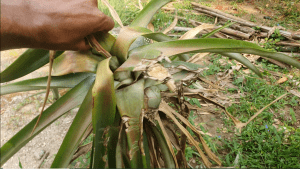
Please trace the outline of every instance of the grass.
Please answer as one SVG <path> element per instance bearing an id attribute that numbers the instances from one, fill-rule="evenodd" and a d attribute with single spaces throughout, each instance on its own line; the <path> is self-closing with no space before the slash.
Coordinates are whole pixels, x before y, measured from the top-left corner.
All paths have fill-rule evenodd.
<path id="1" fill-rule="evenodd" d="M 231 138 L 221 138 L 222 145 L 217 148 L 219 152 L 226 151 L 226 155 L 220 155 L 223 161 L 223 165 L 226 167 L 239 166 L 237 167 L 275 168 L 300 168 L 299 144 L 300 140 L 300 128 L 295 126 L 296 121 L 295 108 L 299 108 L 300 98 L 291 95 L 280 100 L 261 113 L 256 119 L 243 129 L 242 133 Z M 289 81 L 282 84 L 277 84 L 275 78 L 268 71 L 287 73 L 290 71 L 286 70 L 262 60 L 258 66 L 265 68 L 263 80 L 254 74 L 246 75 L 239 72 L 234 72 L 233 83 L 238 89 L 232 90 L 232 89 L 225 91 L 233 94 L 238 92 L 245 93 L 245 97 L 239 99 L 240 104 L 234 104 L 226 109 L 241 121 L 246 122 L 259 110 L 286 92 L 286 88 L 294 88 L 293 84 Z M 207 71 L 203 73 L 205 76 L 223 72 L 231 65 L 229 61 L 225 66 L 220 63 L 221 56 L 217 55 L 212 55 L 210 59 L 212 63 Z M 223 120 L 224 126 L 229 132 L 234 133 L 234 123 L 223 114 Z M 211 143 L 210 147 L 214 150 L 215 143 L 209 140 L 206 135 L 207 143 Z M 282 125 L 275 125 L 274 119 L 281 121 Z"/>

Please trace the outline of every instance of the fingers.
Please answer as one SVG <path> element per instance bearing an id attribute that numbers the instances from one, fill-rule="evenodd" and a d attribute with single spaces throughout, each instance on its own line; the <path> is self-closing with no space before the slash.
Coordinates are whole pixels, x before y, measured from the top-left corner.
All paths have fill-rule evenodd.
<path id="1" fill-rule="evenodd" d="M 75 48 L 70 50 L 72 50 L 85 51 L 91 49 L 90 45 L 88 44 L 87 43 L 85 39 L 82 40 L 75 45 L 74 47 Z"/>

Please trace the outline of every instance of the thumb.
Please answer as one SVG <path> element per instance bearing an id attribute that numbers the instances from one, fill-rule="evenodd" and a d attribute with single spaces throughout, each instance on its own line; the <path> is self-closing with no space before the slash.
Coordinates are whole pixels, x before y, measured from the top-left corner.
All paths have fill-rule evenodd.
<path id="1" fill-rule="evenodd" d="M 96 16 L 97 14 L 98 18 L 97 20 L 99 20 L 95 23 L 97 24 L 96 29 L 93 33 L 100 31 L 104 31 L 107 32 L 112 29 L 113 29 L 114 25 L 115 25 L 114 20 L 110 17 L 106 15 L 102 12 L 98 10 Z"/>

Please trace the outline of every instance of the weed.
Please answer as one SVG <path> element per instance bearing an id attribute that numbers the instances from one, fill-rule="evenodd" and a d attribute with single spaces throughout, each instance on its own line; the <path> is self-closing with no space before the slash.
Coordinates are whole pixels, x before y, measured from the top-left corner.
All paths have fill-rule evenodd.
<path id="1" fill-rule="evenodd" d="M 192 9 L 191 1 L 189 0 L 184 0 L 186 1 L 175 3 L 173 4 L 174 8 L 179 9 Z"/>
<path id="2" fill-rule="evenodd" d="M 235 138 L 231 141 L 223 140 L 224 145 L 223 149 L 230 149 L 231 151 L 226 157 L 226 166 L 231 166 L 238 153 L 242 156 L 239 159 L 238 164 L 241 166 L 263 168 L 270 167 L 283 168 L 299 168 L 300 165 L 299 160 L 300 159 L 299 154 L 296 148 L 299 148 L 298 142 L 300 141 L 298 137 L 293 141 L 288 144 L 283 144 L 284 130 L 278 131 L 275 127 L 270 124 L 263 125 L 253 124 L 249 124 L 243 131 L 241 135 Z M 296 134 L 299 135 L 300 132 Z"/>
<path id="3" fill-rule="evenodd" d="M 134 7 L 133 2 L 127 1 L 123 1 L 108 0 L 111 5 L 116 11 L 119 15 L 119 16 L 122 21 L 124 25 L 128 25 L 135 17 L 139 11 L 139 10 L 135 5 Z M 99 5 L 99 9 L 104 13 L 109 16 L 111 16 L 111 15 L 108 8 L 102 3 L 100 1 Z M 118 26 L 118 23 L 115 22 L 116 26 Z M 126 8 L 126 10 L 123 9 Z"/>
<path id="4" fill-rule="evenodd" d="M 251 15 L 250 21 L 252 22 L 256 22 L 255 16 L 252 14 Z"/>

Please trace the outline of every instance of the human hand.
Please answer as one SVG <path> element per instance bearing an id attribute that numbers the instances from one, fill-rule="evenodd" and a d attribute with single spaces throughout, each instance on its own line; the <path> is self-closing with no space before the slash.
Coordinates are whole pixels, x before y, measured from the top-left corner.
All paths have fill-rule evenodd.
<path id="1" fill-rule="evenodd" d="M 1 0 L 1 50 L 24 47 L 31 48 L 39 48 L 55 50 L 87 50 L 91 47 L 86 43 L 84 38 L 88 35 L 100 31 L 108 31 L 112 29 L 114 25 L 113 20 L 98 10 L 97 5 L 97 0 L 13 0 Z"/>

